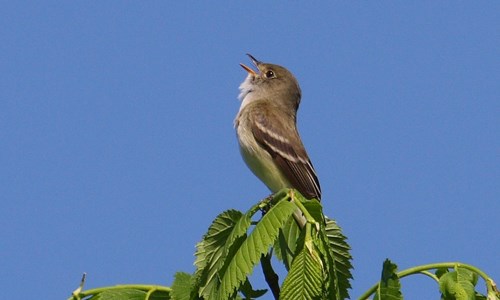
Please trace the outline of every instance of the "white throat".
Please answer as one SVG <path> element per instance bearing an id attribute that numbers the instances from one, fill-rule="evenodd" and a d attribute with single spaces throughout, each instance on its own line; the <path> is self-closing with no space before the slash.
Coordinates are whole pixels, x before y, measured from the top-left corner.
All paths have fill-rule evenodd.
<path id="1" fill-rule="evenodd" d="M 246 79 L 243 81 L 239 87 L 240 91 L 238 98 L 242 102 L 239 111 L 240 112 L 250 103 L 255 100 L 258 99 L 258 92 L 255 88 L 255 86 L 252 81 L 253 80 L 253 76 L 252 75 L 248 75 Z"/>

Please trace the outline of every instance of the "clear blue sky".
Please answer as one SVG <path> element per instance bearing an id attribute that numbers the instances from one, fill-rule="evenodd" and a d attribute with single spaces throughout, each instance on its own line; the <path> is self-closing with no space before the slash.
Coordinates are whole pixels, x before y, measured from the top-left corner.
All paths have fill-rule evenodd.
<path id="1" fill-rule="evenodd" d="M 247 169 L 239 155 L 232 122 L 239 107 L 238 86 L 247 74 L 238 63 L 249 63 L 247 52 L 264 61 L 284 65 L 297 76 L 304 94 L 299 114 L 299 129 L 322 183 L 324 211 L 339 222 L 350 241 L 354 262 L 353 299 L 370 287 L 379 277 L 382 261 L 389 256 L 401 269 L 425 263 L 454 260 L 474 264 L 500 281 L 500 133 L 500 5 L 498 1 L 465 2 L 330 2 L 308 7 L 299 3 L 232 2 L 113 1 L 4 2 L 0 11 L 0 288 L 4 299 L 64 299 L 76 288 L 83 272 L 88 272 L 87 288 L 126 283 L 145 283 L 170 285 L 175 271 L 193 271 L 194 247 L 217 214 L 232 207 L 244 211 L 269 192 Z M 436 286 L 423 276 L 402 281 L 407 299 L 439 298 Z"/>

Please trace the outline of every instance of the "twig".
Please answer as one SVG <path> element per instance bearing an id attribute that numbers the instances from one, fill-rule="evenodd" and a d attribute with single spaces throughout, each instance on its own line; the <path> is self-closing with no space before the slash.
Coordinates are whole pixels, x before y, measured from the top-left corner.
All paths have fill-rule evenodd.
<path id="1" fill-rule="evenodd" d="M 280 295 L 279 277 L 274 271 L 272 267 L 271 262 L 272 252 L 270 252 L 265 255 L 262 255 L 261 260 L 261 264 L 265 279 L 271 290 L 275 299 L 278 300 Z"/>

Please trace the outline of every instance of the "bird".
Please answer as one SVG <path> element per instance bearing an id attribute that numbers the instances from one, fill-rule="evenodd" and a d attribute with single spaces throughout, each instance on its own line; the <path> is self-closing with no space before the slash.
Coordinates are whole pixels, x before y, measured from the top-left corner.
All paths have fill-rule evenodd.
<path id="1" fill-rule="evenodd" d="M 321 200 L 321 189 L 317 174 L 304 146 L 297 129 L 297 113 L 301 100 L 301 91 L 298 81 L 290 71 L 279 65 L 261 62 L 251 55 L 247 54 L 256 69 L 251 68 L 244 64 L 240 64 L 243 69 L 247 71 L 247 76 L 239 87 L 240 93 L 238 97 L 242 103 L 234 121 L 240 152 L 244 161 L 251 171 L 274 193 L 284 188 L 292 188 L 297 190 L 307 199 L 314 199 Z"/>

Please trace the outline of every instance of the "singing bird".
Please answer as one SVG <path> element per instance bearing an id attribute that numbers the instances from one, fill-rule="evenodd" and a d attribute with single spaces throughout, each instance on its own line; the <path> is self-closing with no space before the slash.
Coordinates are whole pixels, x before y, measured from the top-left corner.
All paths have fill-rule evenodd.
<path id="1" fill-rule="evenodd" d="M 321 199 L 321 190 L 318 178 L 314 168 L 302 142 L 297 129 L 297 112 L 301 99 L 301 91 L 298 82 L 291 72 L 281 66 L 273 64 L 260 62 L 251 55 L 247 53 L 257 71 L 243 64 L 240 64 L 249 74 L 240 86 L 240 95 L 241 105 L 234 122 L 241 154 L 245 162 L 252 172 L 274 193 L 284 188 L 293 188 L 297 190 L 308 199 Z"/>

